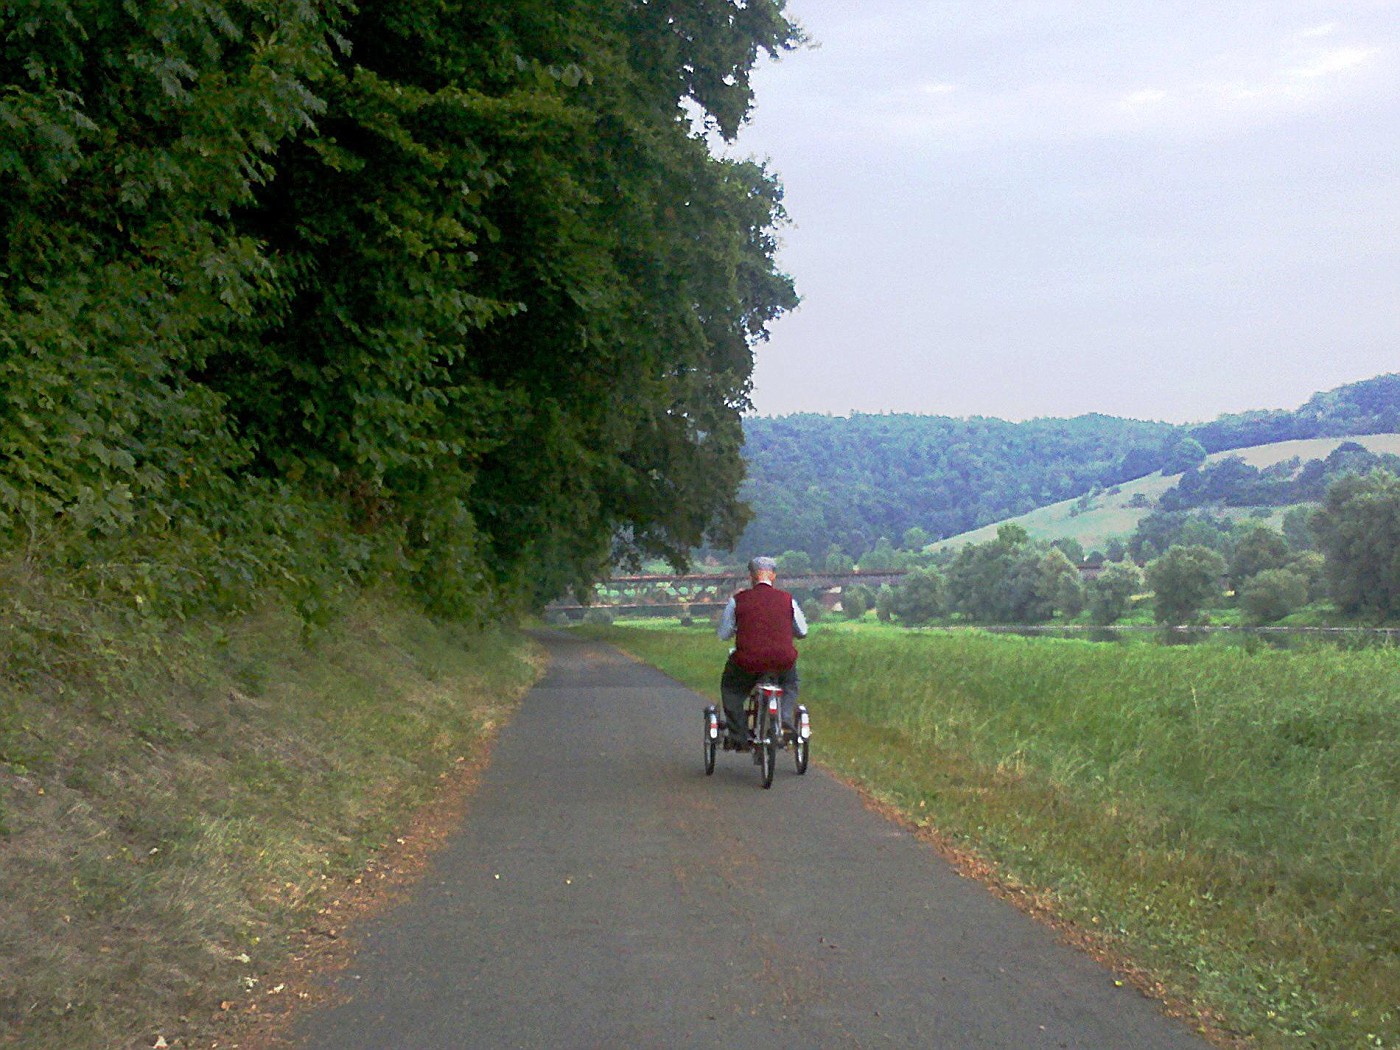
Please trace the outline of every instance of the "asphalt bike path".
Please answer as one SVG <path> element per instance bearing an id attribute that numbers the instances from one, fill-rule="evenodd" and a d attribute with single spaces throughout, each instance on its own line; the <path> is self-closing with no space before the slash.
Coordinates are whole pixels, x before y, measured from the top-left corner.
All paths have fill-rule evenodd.
<path id="1" fill-rule="evenodd" d="M 781 754 L 772 789 L 763 790 L 750 755 L 720 752 L 713 777 L 702 773 L 702 709 L 709 700 L 605 645 L 543 632 L 551 667 L 495 742 L 492 759 L 464 820 L 407 898 L 352 933 L 359 947 L 348 969 L 334 975 L 336 1002 L 302 1017 L 292 1034 L 295 1045 L 320 1050 L 471 1048 L 854 1048 L 1203 1050 L 1206 1044 L 1100 965 L 951 867 L 915 836 L 862 805 L 856 793 L 821 771 L 821 709 L 813 706 L 813 768 L 798 777 L 789 751 Z M 724 653 L 716 646 L 716 684 Z"/>

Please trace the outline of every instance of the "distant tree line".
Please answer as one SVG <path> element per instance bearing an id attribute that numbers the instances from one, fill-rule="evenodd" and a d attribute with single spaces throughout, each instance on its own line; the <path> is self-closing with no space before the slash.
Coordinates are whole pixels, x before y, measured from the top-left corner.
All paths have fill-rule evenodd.
<path id="1" fill-rule="evenodd" d="M 1214 421 L 1190 426 L 1185 429 L 1210 453 L 1289 440 L 1400 432 L 1400 373 L 1384 375 L 1316 394 L 1295 411 L 1271 410 L 1222 415 Z"/>
<path id="2" fill-rule="evenodd" d="M 780 186 L 761 164 L 715 157 L 691 118 L 732 139 L 751 106 L 750 67 L 800 41 L 779 0 L 719 0 L 709 3 L 530 0 L 496 5 L 397 0 L 172 4 L 39 0 L 7 9 L 0 27 L 0 555 L 27 555 L 126 606 L 171 612 L 247 606 L 276 585 L 311 619 L 324 614 L 338 590 L 388 575 L 447 616 L 533 604 L 645 555 L 683 562 L 695 546 L 732 544 L 747 519 L 736 493 L 753 345 L 796 300 L 791 281 L 774 267 L 775 229 L 784 219 Z"/>
<path id="3" fill-rule="evenodd" d="M 1160 497 L 1157 505 L 1169 511 L 1210 505 L 1240 507 L 1263 506 L 1283 506 L 1321 500 L 1332 482 L 1344 474 L 1365 472 L 1380 467 L 1395 473 L 1400 470 L 1400 456 L 1373 453 L 1357 442 L 1343 442 L 1326 457 L 1302 463 L 1298 457 L 1260 469 L 1247 463 L 1239 456 L 1229 456 L 1214 463 L 1199 465 L 1185 471 L 1179 482 Z"/>
<path id="4" fill-rule="evenodd" d="M 916 526 L 937 540 L 1155 472 L 1188 474 L 1164 509 L 1184 509 L 1217 501 L 1215 492 L 1229 490 L 1250 506 L 1319 498 L 1339 472 L 1357 468 L 1355 448 L 1343 448 L 1319 466 L 1309 464 L 1297 479 L 1286 466 L 1259 471 L 1244 464 L 1201 466 L 1209 453 L 1287 439 L 1389 432 L 1400 428 L 1400 375 L 1385 375 L 1314 396 L 1298 410 L 1223 416 L 1211 423 L 1178 426 L 1097 415 L 1016 423 L 978 417 L 963 419 L 902 414 L 838 417 L 806 414 L 744 420 L 748 477 L 742 490 L 754 513 L 738 547 L 740 556 L 798 549 L 818 556 L 833 546 L 857 559 L 884 537 L 899 537 Z M 1245 499 L 1250 486 L 1264 500 Z"/>
<path id="5" fill-rule="evenodd" d="M 1072 420 L 1040 420 L 1017 424 L 994 419 L 855 414 L 848 418 L 803 414 L 777 418 L 745 419 L 745 453 L 749 474 L 741 492 L 755 514 L 739 545 L 740 555 L 793 549 L 821 553 L 833 545 L 855 556 L 872 549 L 880 537 L 898 538 L 915 526 L 937 539 L 1077 495 L 1096 485 L 1106 485 L 1151 472 L 1159 465 L 1170 426 L 1093 416 Z"/>
<path id="6" fill-rule="evenodd" d="M 1159 623 L 1171 625 L 1196 623 L 1205 612 L 1234 603 L 1247 623 L 1270 624 L 1309 604 L 1329 599 L 1342 616 L 1372 622 L 1400 621 L 1400 476 L 1379 467 L 1366 472 L 1345 472 L 1336 478 L 1317 507 L 1296 507 L 1285 518 L 1282 532 L 1252 519 L 1237 524 L 1206 511 L 1173 511 L 1150 514 L 1126 543 L 1112 543 L 1110 551 L 1085 554 L 1075 541 L 1034 542 L 1019 525 L 1002 525 L 995 540 L 929 556 L 893 588 L 882 589 L 875 602 L 878 617 L 915 626 L 937 622 L 1038 624 L 1079 619 L 1102 625 L 1114 624 L 1141 606 Z"/>

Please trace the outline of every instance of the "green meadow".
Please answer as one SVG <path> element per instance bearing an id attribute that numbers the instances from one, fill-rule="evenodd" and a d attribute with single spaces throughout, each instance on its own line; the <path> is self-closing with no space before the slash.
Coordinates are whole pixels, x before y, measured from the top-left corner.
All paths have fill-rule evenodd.
<path id="1" fill-rule="evenodd" d="M 1177 647 L 999 636 L 973 631 L 909 631 L 863 624 L 857 627 L 819 625 L 802 645 L 803 693 L 814 714 L 816 760 L 992 866 L 1000 883 L 1027 892 L 1146 982 L 1194 1009 L 1222 1038 L 1246 1037 L 1259 1047 L 1400 1047 L 1400 662 L 1393 648 L 1248 651 L 1224 644 Z M 707 694 L 714 694 L 725 647 L 706 629 L 603 629 L 601 635 Z"/>

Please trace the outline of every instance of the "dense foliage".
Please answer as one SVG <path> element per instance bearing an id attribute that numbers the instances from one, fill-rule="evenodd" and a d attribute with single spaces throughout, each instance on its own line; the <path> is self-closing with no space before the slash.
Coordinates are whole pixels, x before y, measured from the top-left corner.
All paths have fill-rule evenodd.
<path id="1" fill-rule="evenodd" d="M 332 592 L 384 569 L 413 584 L 428 608 L 451 614 L 543 598 L 604 571 L 611 561 L 653 554 L 682 561 L 695 545 L 731 543 L 746 520 L 736 492 L 753 345 L 795 300 L 791 282 L 774 268 L 774 228 L 784 219 L 779 186 L 762 165 L 713 157 L 689 113 L 701 113 L 710 131 L 732 138 L 748 111 L 753 62 L 798 42 L 780 1 L 523 0 L 507 5 L 456 5 L 427 0 L 229 0 L 192 4 L 35 0 L 0 24 L 0 550 L 24 548 L 148 609 L 238 604 L 278 580 L 312 616 Z"/>
<path id="2" fill-rule="evenodd" d="M 1379 467 L 1394 471 L 1400 468 L 1400 457 L 1390 454 L 1377 454 L 1354 442 L 1344 442 L 1324 458 L 1302 463 L 1297 457 L 1260 469 L 1235 456 L 1186 470 L 1179 482 L 1160 497 L 1159 506 L 1168 511 L 1211 505 L 1244 507 L 1281 506 L 1321 500 L 1332 483 L 1345 474 L 1366 472 Z"/>
<path id="3" fill-rule="evenodd" d="M 1190 433 L 1209 453 L 1287 440 L 1400 432 L 1400 373 L 1391 373 L 1316 394 L 1296 410 L 1255 411 L 1221 416 L 1214 421 L 1189 427 Z"/>
<path id="4" fill-rule="evenodd" d="M 1234 460 L 1202 468 L 1206 453 L 1291 439 L 1390 432 L 1400 427 L 1400 375 L 1395 373 L 1318 394 L 1297 410 L 1226 415 L 1211 423 L 1178 426 L 1095 415 L 1014 423 L 993 419 L 910 415 L 794 416 L 745 420 L 749 478 L 743 491 L 755 514 L 739 545 L 741 555 L 793 549 L 818 554 L 833 547 L 855 557 L 874 549 L 880 537 L 897 539 L 915 527 L 938 539 L 1152 473 L 1188 471 L 1180 487 L 1162 501 L 1163 510 L 1180 510 L 1222 502 L 1232 505 L 1282 504 L 1318 499 L 1337 476 L 1381 462 L 1360 463 L 1357 446 L 1344 446 L 1325 461 L 1260 470 Z"/>
<path id="5" fill-rule="evenodd" d="M 1161 624 L 1183 624 L 1193 622 L 1205 608 L 1218 603 L 1223 595 L 1227 564 L 1218 552 L 1200 545 L 1179 545 L 1172 547 L 1147 567 L 1145 580 L 1154 592 L 1154 617 Z"/>
<path id="6" fill-rule="evenodd" d="M 1391 618 L 1400 618 L 1400 477 L 1381 469 L 1368 474 L 1346 476 L 1330 489 L 1325 502 L 1313 518 L 1313 529 L 1326 560 L 1326 572 L 1333 600 L 1344 612 Z"/>
<path id="7" fill-rule="evenodd" d="M 932 416 L 855 414 L 848 418 L 801 414 L 779 418 L 751 418 L 744 422 L 749 475 L 743 491 L 755 514 L 739 545 L 741 555 L 791 549 L 821 552 L 834 545 L 855 557 L 874 548 L 880 537 L 899 538 L 915 526 L 937 539 L 1147 473 L 1158 468 L 1171 426 L 1098 416 L 1016 423 L 984 418 L 960 419 Z"/>
<path id="8" fill-rule="evenodd" d="M 1087 598 L 1090 618 L 1093 623 L 1100 625 L 1110 625 L 1124 617 L 1129 611 L 1133 597 L 1142 589 L 1144 582 L 1142 573 L 1135 563 L 1126 560 L 1106 563 L 1089 585 Z"/>

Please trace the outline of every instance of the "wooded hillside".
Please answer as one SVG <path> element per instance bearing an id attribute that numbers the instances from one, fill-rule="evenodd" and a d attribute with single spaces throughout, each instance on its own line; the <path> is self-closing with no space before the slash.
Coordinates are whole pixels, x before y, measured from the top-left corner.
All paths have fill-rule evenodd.
<path id="1" fill-rule="evenodd" d="M 835 417 L 809 414 L 745 420 L 749 474 L 743 491 L 756 513 L 740 544 L 740 555 L 801 549 L 819 558 L 834 545 L 856 558 L 886 536 L 896 543 L 911 527 L 923 530 L 936 540 L 1159 471 L 1176 474 L 1199 466 L 1207 453 L 1289 439 L 1392 432 L 1400 418 L 1400 373 L 1348 385 L 1313 396 L 1299 410 L 1229 414 L 1209 423 L 1182 426 L 1097 415 L 1016 423 L 978 417 L 963 419 L 902 414 Z"/>

